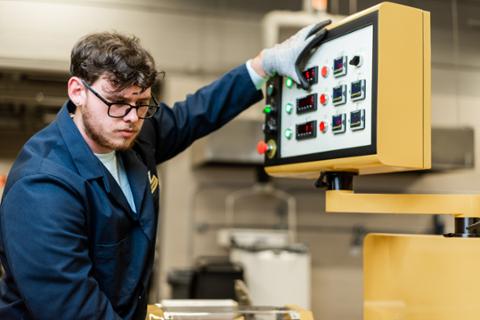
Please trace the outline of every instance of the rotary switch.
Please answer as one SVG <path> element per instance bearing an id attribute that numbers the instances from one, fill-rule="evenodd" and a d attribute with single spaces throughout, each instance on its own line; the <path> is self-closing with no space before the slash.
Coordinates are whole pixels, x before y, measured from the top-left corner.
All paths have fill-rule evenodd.
<path id="1" fill-rule="evenodd" d="M 277 122 L 274 118 L 270 118 L 264 126 L 263 129 L 264 133 L 269 134 L 275 134 L 277 130 Z"/>

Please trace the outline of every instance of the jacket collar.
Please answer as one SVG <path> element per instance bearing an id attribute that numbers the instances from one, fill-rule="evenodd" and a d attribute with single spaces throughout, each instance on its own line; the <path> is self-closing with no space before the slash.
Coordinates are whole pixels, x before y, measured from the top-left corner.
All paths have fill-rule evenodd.
<path id="1" fill-rule="evenodd" d="M 69 100 L 67 100 L 62 107 L 57 116 L 57 124 L 61 135 L 65 143 L 65 145 L 80 175 L 88 180 L 104 177 L 104 181 L 107 189 L 109 190 L 110 186 L 105 175 L 105 170 L 88 145 L 81 134 L 70 115 L 69 111 L 75 110 L 75 105 Z"/>
<path id="2" fill-rule="evenodd" d="M 71 117 L 70 112 L 74 111 L 76 107 L 69 99 L 61 109 L 57 117 L 57 124 L 66 147 L 71 156 L 78 171 L 81 176 L 88 180 L 102 178 L 107 192 L 112 193 L 116 201 L 122 204 L 130 213 L 131 209 L 123 193 L 114 180 L 87 144 Z M 148 182 L 148 173 L 146 167 L 133 150 L 126 150 L 128 151 L 117 152 L 117 156 L 121 157 L 125 168 L 132 192 L 136 209 L 139 214 L 141 212 L 142 206 L 146 193 Z"/>

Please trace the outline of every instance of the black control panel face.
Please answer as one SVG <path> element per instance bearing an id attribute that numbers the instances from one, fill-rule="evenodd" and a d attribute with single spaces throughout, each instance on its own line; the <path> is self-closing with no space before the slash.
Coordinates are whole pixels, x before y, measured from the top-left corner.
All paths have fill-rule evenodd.
<path id="1" fill-rule="evenodd" d="M 267 102 L 277 111 L 267 115 L 266 127 L 273 116 L 276 121 L 276 131 L 266 133 L 266 140 L 275 142 L 275 155 L 265 160 L 267 165 L 330 159 L 363 154 L 371 154 L 375 152 L 376 78 L 376 15 L 367 18 L 362 22 L 350 26 L 346 24 L 329 33 L 326 39 L 312 55 L 306 64 L 303 73 L 310 85 L 310 90 L 303 90 L 289 78 L 276 77 L 270 80 L 269 85 L 274 87 L 274 92 L 267 92 Z"/>

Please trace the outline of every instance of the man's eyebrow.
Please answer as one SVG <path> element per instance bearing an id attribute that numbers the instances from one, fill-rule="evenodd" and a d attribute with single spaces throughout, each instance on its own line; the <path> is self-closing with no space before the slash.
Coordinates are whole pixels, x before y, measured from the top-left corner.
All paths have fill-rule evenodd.
<path id="1" fill-rule="evenodd" d="M 122 95 L 120 94 L 112 93 L 110 94 L 106 94 L 106 98 L 112 102 L 125 102 L 129 100 Z M 152 100 L 152 96 L 147 96 L 149 97 L 143 97 L 137 100 L 139 101 L 146 102 Z"/>
<path id="2" fill-rule="evenodd" d="M 106 97 L 107 99 L 113 101 L 111 102 L 122 101 L 126 101 L 127 99 L 123 96 L 119 94 L 113 93 L 106 93 Z"/>

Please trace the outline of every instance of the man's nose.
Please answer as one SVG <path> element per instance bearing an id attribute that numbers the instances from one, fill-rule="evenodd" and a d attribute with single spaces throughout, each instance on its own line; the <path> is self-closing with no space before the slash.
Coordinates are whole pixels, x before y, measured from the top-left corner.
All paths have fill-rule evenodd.
<path id="1" fill-rule="evenodd" d="M 139 120 L 139 118 L 137 114 L 137 109 L 131 107 L 127 114 L 123 117 L 124 121 L 131 122 L 135 122 Z"/>

